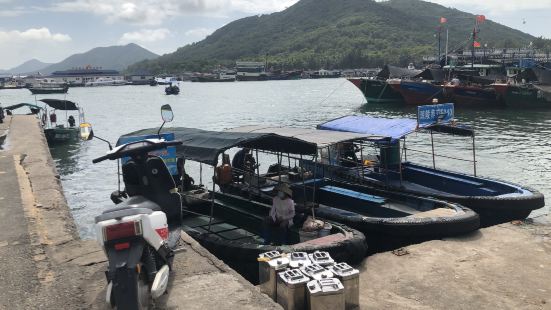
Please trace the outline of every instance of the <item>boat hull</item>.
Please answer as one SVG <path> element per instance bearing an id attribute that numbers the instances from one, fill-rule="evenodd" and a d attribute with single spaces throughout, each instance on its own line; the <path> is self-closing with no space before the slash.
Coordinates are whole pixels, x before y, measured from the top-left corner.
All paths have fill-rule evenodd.
<path id="1" fill-rule="evenodd" d="M 239 81 L 266 81 L 269 79 L 267 75 L 254 76 L 242 75 L 236 75 L 236 80 Z"/>
<path id="2" fill-rule="evenodd" d="M 547 108 L 551 107 L 551 87 L 539 86 L 520 86 L 504 84 L 495 84 L 494 87 L 496 91 L 503 99 L 507 107 L 518 108 Z"/>
<path id="3" fill-rule="evenodd" d="M 252 283 L 258 283 L 258 260 L 259 254 L 270 251 L 291 252 L 298 251 L 311 253 L 315 251 L 327 251 L 336 261 L 357 264 L 363 260 L 367 252 L 366 238 L 361 232 L 339 223 L 332 223 L 334 233 L 326 237 L 315 239 L 311 242 L 304 242 L 287 245 L 266 245 L 256 242 L 248 242 L 246 238 L 238 238 L 234 240 L 229 240 L 214 233 L 208 233 L 206 225 L 195 227 L 186 223 L 190 221 L 184 218 L 183 230 L 208 250 L 222 260 Z M 259 210 L 258 205 L 250 202 L 243 198 L 227 194 L 216 193 L 216 197 L 222 202 L 216 203 L 215 212 L 217 218 L 230 222 L 241 229 L 251 231 L 260 229 L 253 223 L 261 221 L 258 216 L 263 214 L 267 216 L 269 209 Z M 206 219 L 205 224 L 209 223 L 210 203 L 202 206 L 196 206 L 191 209 L 195 212 L 202 213 Z M 244 209 L 237 213 L 226 205 L 234 203 L 238 205 Z M 211 223 L 214 232 L 216 221 Z M 234 219 L 234 222 L 228 221 L 230 217 Z"/>
<path id="4" fill-rule="evenodd" d="M 404 100 L 401 94 L 388 85 L 387 81 L 365 79 L 363 78 L 352 78 L 347 80 L 349 81 L 362 91 L 363 94 L 369 104 L 373 103 L 376 104 L 403 104 Z"/>
<path id="5" fill-rule="evenodd" d="M 514 220 L 526 219 L 532 211 L 545 207 L 544 196 L 536 190 L 511 183 L 485 178 L 471 176 L 455 172 L 434 169 L 410 163 L 402 163 L 403 174 L 400 182 L 400 175 L 376 175 L 367 173 L 363 176 L 358 175 L 357 171 L 346 168 L 333 169 L 329 171 L 324 168 L 325 172 L 333 177 L 339 178 L 357 184 L 364 184 L 402 193 L 428 197 L 460 204 L 471 209 L 480 215 L 481 226 L 485 227 Z"/>
<path id="6" fill-rule="evenodd" d="M 503 102 L 496 92 L 494 88 L 484 88 L 468 86 L 457 86 L 445 85 L 443 89 L 443 94 L 449 101 L 454 103 L 459 106 L 483 107 L 490 106 L 502 106 Z"/>
<path id="7" fill-rule="evenodd" d="M 44 129 L 44 133 L 46 138 L 49 145 L 72 143 L 78 141 L 79 130 L 76 128 L 50 128 L 48 129 Z"/>
<path id="8" fill-rule="evenodd" d="M 443 91 L 441 86 L 440 86 L 425 82 L 408 81 L 400 80 L 393 81 L 389 81 L 388 83 L 393 89 L 401 94 L 404 100 L 407 105 L 421 105 L 432 104 L 434 99 L 442 100 L 442 95 Z"/>
<path id="9" fill-rule="evenodd" d="M 62 93 L 60 94 L 67 93 L 69 88 L 68 87 L 64 87 L 64 88 L 55 89 L 39 88 L 29 88 L 29 91 L 33 94 L 57 94 Z"/>

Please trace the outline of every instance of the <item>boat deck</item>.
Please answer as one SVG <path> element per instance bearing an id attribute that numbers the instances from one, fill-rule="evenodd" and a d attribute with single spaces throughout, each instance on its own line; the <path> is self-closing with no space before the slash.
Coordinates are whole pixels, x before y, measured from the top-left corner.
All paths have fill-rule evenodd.
<path id="1" fill-rule="evenodd" d="M 210 216 L 205 216 L 191 215 L 183 219 L 182 225 L 189 227 L 202 233 L 211 233 L 223 239 L 230 241 L 237 241 L 249 243 L 262 243 L 263 239 L 256 234 L 219 219 L 213 218 L 209 228 L 209 224 Z"/>

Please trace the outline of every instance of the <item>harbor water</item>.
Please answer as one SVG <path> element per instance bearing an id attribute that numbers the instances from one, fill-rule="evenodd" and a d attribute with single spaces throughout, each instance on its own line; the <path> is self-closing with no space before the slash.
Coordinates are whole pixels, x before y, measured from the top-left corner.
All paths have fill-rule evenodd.
<path id="1" fill-rule="evenodd" d="M 94 134 L 115 143 L 119 135 L 140 129 L 160 126 L 160 107 L 164 104 L 171 104 L 176 118 L 167 127 L 178 126 L 217 130 L 254 124 L 311 128 L 324 121 L 348 114 L 364 114 L 387 117 L 416 117 L 416 107 L 369 105 L 356 87 L 344 79 L 312 80 L 221 83 L 180 83 L 181 93 L 177 96 L 165 96 L 163 86 L 131 86 L 84 88 L 70 88 L 68 95 L 44 95 L 35 97 L 26 89 L 0 91 L 0 101 L 4 106 L 22 102 L 34 103 L 36 99 L 45 98 L 69 99 L 78 103 L 84 108 L 86 120 L 93 124 Z M 551 195 L 551 110 L 494 109 L 488 110 L 456 109 L 455 116 L 461 122 L 473 126 L 476 131 L 477 174 L 524 185 L 538 189 L 549 199 Z M 108 149 L 106 144 L 98 140 L 50 149 L 59 171 L 65 193 L 82 237 L 88 238 L 93 237 L 94 216 L 113 205 L 108 197 L 117 187 L 116 162 L 108 161 L 95 165 L 91 163 L 93 158 L 103 155 Z M 472 161 L 472 140 L 468 138 L 434 134 L 435 153 L 446 157 L 436 156 L 435 161 L 436 168 L 473 173 L 473 162 L 453 160 L 448 156 Z M 416 133 L 407 137 L 408 160 L 432 166 L 432 156 L 414 150 L 431 152 L 430 134 Z M 188 172 L 199 182 L 199 168 L 191 165 Z M 212 169 L 203 167 L 203 178 L 205 183 L 212 177 Z M 550 209 L 546 207 L 534 212 L 532 216 L 545 214 Z M 65 116 L 59 111 L 58 120 Z"/>

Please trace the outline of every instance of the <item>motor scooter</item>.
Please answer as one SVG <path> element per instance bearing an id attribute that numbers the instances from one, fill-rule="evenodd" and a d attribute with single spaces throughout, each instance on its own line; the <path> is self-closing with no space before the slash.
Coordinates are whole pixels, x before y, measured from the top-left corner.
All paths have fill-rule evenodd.
<path id="1" fill-rule="evenodd" d="M 95 230 L 98 243 L 103 247 L 108 259 L 106 301 L 118 310 L 133 309 L 147 309 L 151 298 L 156 299 L 166 291 L 174 257 L 174 251 L 180 238 L 182 214 L 182 200 L 176 189 L 173 178 L 164 162 L 161 158 L 150 153 L 181 144 L 181 141 L 169 141 L 159 138 L 131 142 L 112 148 L 110 144 L 110 151 L 105 155 L 93 160 L 93 164 L 108 160 L 128 159 L 122 166 L 122 174 L 125 187 L 125 197 L 120 196 L 116 207 L 107 210 L 95 218 Z M 80 134 L 82 140 L 91 140 L 94 136 L 91 124 L 85 123 L 80 125 Z M 169 104 L 161 107 L 163 123 L 172 121 L 173 114 Z M 100 140 L 107 141 L 96 136 Z"/>

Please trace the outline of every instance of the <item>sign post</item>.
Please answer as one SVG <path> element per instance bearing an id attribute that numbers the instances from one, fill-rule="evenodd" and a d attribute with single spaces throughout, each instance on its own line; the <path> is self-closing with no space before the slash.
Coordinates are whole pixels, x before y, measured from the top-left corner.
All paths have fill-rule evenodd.
<path id="1" fill-rule="evenodd" d="M 450 123 L 454 118 L 454 103 L 445 103 L 442 104 L 418 106 L 418 111 L 417 115 L 418 127 L 426 127 L 437 124 L 443 124 Z"/>

